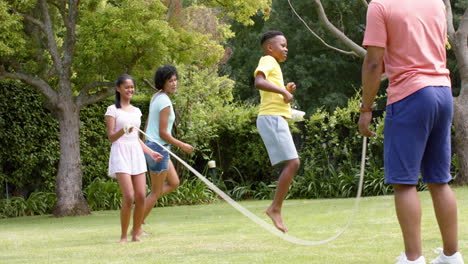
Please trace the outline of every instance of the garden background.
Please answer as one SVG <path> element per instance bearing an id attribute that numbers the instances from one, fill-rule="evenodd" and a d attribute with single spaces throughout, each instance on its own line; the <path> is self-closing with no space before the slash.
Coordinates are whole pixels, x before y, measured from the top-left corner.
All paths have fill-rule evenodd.
<path id="1" fill-rule="evenodd" d="M 305 119 L 290 121 L 301 160 L 301 168 L 288 193 L 288 199 L 341 198 L 354 196 L 357 190 L 361 142 L 357 128 L 360 82 L 361 48 L 349 46 L 335 36 L 317 15 L 324 10 L 330 21 L 354 43 L 360 43 L 365 26 L 366 1 L 337 1 L 293 2 L 307 24 L 330 45 L 344 49 L 351 47 L 351 55 L 330 48 L 314 37 L 295 15 L 287 1 L 194 1 L 190 0 L 116 1 L 95 0 L 86 2 L 34 1 L 1 1 L 0 90 L 0 217 L 8 217 L 52 213 L 56 216 L 87 214 L 91 211 L 120 208 L 120 196 L 117 183 L 107 178 L 107 166 L 110 144 L 106 138 L 104 115 L 106 107 L 112 103 L 113 80 L 124 71 L 134 75 L 137 81 L 137 94 L 131 102 L 142 110 L 144 123 L 153 89 L 150 81 L 156 67 L 166 63 L 175 64 L 180 72 L 180 88 L 173 101 L 177 116 L 175 136 L 195 146 L 196 150 L 191 156 L 175 151 L 203 174 L 208 175 L 207 161 L 214 160 L 218 163 L 216 184 L 237 200 L 272 198 L 279 168 L 271 166 L 255 126 L 259 95 L 253 84 L 253 73 L 261 53 L 258 41 L 262 32 L 272 29 L 283 31 L 288 39 L 289 58 L 282 66 L 286 82 L 295 81 L 298 87 L 293 107 L 307 112 Z M 377 136 L 370 139 L 363 196 L 392 194 L 391 186 L 383 184 L 382 135 L 385 104 L 385 82 L 383 82 L 373 123 Z M 158 206 L 212 203 L 217 197 L 184 168 L 176 163 L 182 182 L 181 187 L 161 200 Z M 456 102 L 465 100 L 466 75 L 459 67 L 464 58 L 458 54 L 467 47 L 457 45 L 457 39 L 449 35 L 448 55 L 454 94 Z M 454 146 L 452 173 L 460 185 L 466 182 L 466 159 L 463 153 L 465 141 L 462 115 L 455 115 Z M 445 1 L 453 17 L 447 22 L 463 33 L 468 1 Z M 426 185 L 420 184 L 417 188 L 424 190 Z"/>

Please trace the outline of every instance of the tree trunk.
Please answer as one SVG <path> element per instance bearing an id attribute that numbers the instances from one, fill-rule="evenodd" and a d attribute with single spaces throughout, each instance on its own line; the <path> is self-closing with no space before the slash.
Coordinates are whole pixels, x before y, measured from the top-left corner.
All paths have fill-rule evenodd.
<path id="1" fill-rule="evenodd" d="M 79 126 L 80 122 L 79 117 L 79 109 L 73 101 L 69 102 L 62 101 L 59 109 L 55 113 L 59 121 L 60 133 L 60 158 L 58 172 L 56 180 L 56 188 L 57 200 L 53 214 L 57 217 L 68 216 L 85 215 L 90 214 L 90 210 L 82 192 L 82 173 L 80 153 L 80 149 Z"/>
<path id="2" fill-rule="evenodd" d="M 455 150 L 457 154 L 459 163 L 459 172 L 457 176 L 454 181 L 456 185 L 464 185 L 468 184 L 468 114 L 468 80 L 462 80 L 462 89 L 460 95 L 454 99 L 454 119 L 455 135 L 454 139 L 455 143 Z"/>

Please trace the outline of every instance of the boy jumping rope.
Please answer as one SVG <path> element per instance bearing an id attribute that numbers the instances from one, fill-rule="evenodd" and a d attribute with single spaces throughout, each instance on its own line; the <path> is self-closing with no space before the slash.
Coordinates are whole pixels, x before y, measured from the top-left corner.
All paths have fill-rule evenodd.
<path id="1" fill-rule="evenodd" d="M 288 190 L 291 182 L 299 167 L 300 163 L 296 149 L 286 119 L 291 118 L 291 108 L 289 103 L 292 99 L 296 86 L 293 82 L 288 83 L 285 87 L 279 62 L 285 62 L 288 52 L 287 41 L 283 33 L 278 31 L 270 31 L 263 34 L 261 41 L 261 45 L 265 55 L 261 58 L 257 67 L 254 73 L 255 79 L 255 87 L 259 89 L 261 98 L 259 114 L 257 120 L 257 128 L 267 149 L 272 166 L 284 161 L 284 167 L 280 175 L 273 202 L 265 212 L 272 220 L 274 225 L 282 232 L 287 232 L 287 229 L 283 222 L 281 214 L 282 204 Z"/>

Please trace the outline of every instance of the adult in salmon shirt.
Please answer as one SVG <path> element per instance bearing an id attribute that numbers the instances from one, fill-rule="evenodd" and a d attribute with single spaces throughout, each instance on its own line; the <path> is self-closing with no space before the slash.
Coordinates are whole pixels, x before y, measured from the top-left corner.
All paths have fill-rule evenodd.
<path id="1" fill-rule="evenodd" d="M 380 86 L 381 76 L 384 71 L 388 77 L 389 81 L 384 133 L 384 162 L 386 183 L 393 185 L 396 212 L 403 236 L 405 251 L 398 258 L 397 264 L 414 263 L 422 264 L 426 262 L 422 254 L 421 235 L 421 206 L 417 191 L 418 178 L 420 173 L 430 192 L 443 243 L 443 251 L 431 263 L 464 264 L 462 257 L 458 250 L 458 232 L 456 199 L 448 183 L 452 178 L 450 174 L 451 154 L 451 125 L 453 114 L 452 96 L 449 71 L 446 67 L 446 53 L 445 48 L 447 27 L 445 8 L 443 0 L 373 0 L 369 5 L 367 16 L 367 23 L 363 45 L 368 49 L 362 68 L 362 79 L 363 89 L 359 129 L 363 136 L 370 137 L 374 133 L 368 128 L 372 117 L 372 105 Z"/>

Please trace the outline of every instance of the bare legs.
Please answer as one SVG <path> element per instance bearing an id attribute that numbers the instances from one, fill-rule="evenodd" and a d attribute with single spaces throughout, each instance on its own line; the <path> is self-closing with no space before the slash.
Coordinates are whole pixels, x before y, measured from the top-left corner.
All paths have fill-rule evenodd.
<path id="1" fill-rule="evenodd" d="M 416 186 L 411 185 L 393 184 L 395 193 L 394 196 L 396 213 L 403 235 L 406 257 L 410 260 L 416 260 L 422 255 L 421 234 L 421 208 Z"/>
<path id="2" fill-rule="evenodd" d="M 180 182 L 176 171 L 172 161 L 169 161 L 169 169 L 165 171 L 158 173 L 150 173 L 151 177 L 151 190 L 150 194 L 146 197 L 144 215 L 144 220 L 148 216 L 156 204 L 158 199 L 162 196 L 174 190 L 179 186 Z"/>
<path id="3" fill-rule="evenodd" d="M 281 214 L 282 205 L 286 195 L 289 189 L 290 184 L 297 171 L 299 167 L 300 163 L 299 159 L 295 159 L 291 160 L 285 161 L 285 165 L 280 175 L 274 198 L 273 202 L 265 212 L 272 220 L 276 228 L 283 232 L 287 232 L 287 229 L 283 222 Z"/>
<path id="4" fill-rule="evenodd" d="M 171 192 L 176 189 L 180 185 L 180 181 L 172 161 L 169 161 L 169 171 L 167 175 L 165 185 L 164 183 L 162 195 L 163 196 Z"/>
<path id="5" fill-rule="evenodd" d="M 140 230 L 143 219 L 146 185 L 146 179 L 144 174 L 141 174 L 132 176 L 128 174 L 122 173 L 117 173 L 117 178 L 122 194 L 123 199 L 122 202 L 122 206 L 120 215 L 121 223 L 121 234 L 120 243 L 124 243 L 127 242 L 127 235 L 133 203 L 135 202 L 135 207 L 133 217 L 132 241 L 141 241 L 138 236 L 136 230 Z"/>
<path id="6" fill-rule="evenodd" d="M 457 213 L 457 209 L 456 200 L 451 188 L 448 184 L 428 184 L 429 190 L 431 194 L 432 199 L 435 213 L 441 234 L 443 243 L 444 254 L 447 256 L 451 256 L 458 251 L 458 234 Z"/>
<path id="7" fill-rule="evenodd" d="M 395 206 L 398 219 L 403 235 L 406 257 L 410 260 L 415 260 L 422 255 L 421 234 L 421 210 L 420 201 L 417 192 L 416 186 L 410 185 L 394 184 L 395 194 Z M 436 216 L 443 240 L 444 254 L 450 256 L 458 251 L 457 224 L 457 214 L 456 201 L 453 193 L 448 184 L 428 184 L 431 195 Z"/>

